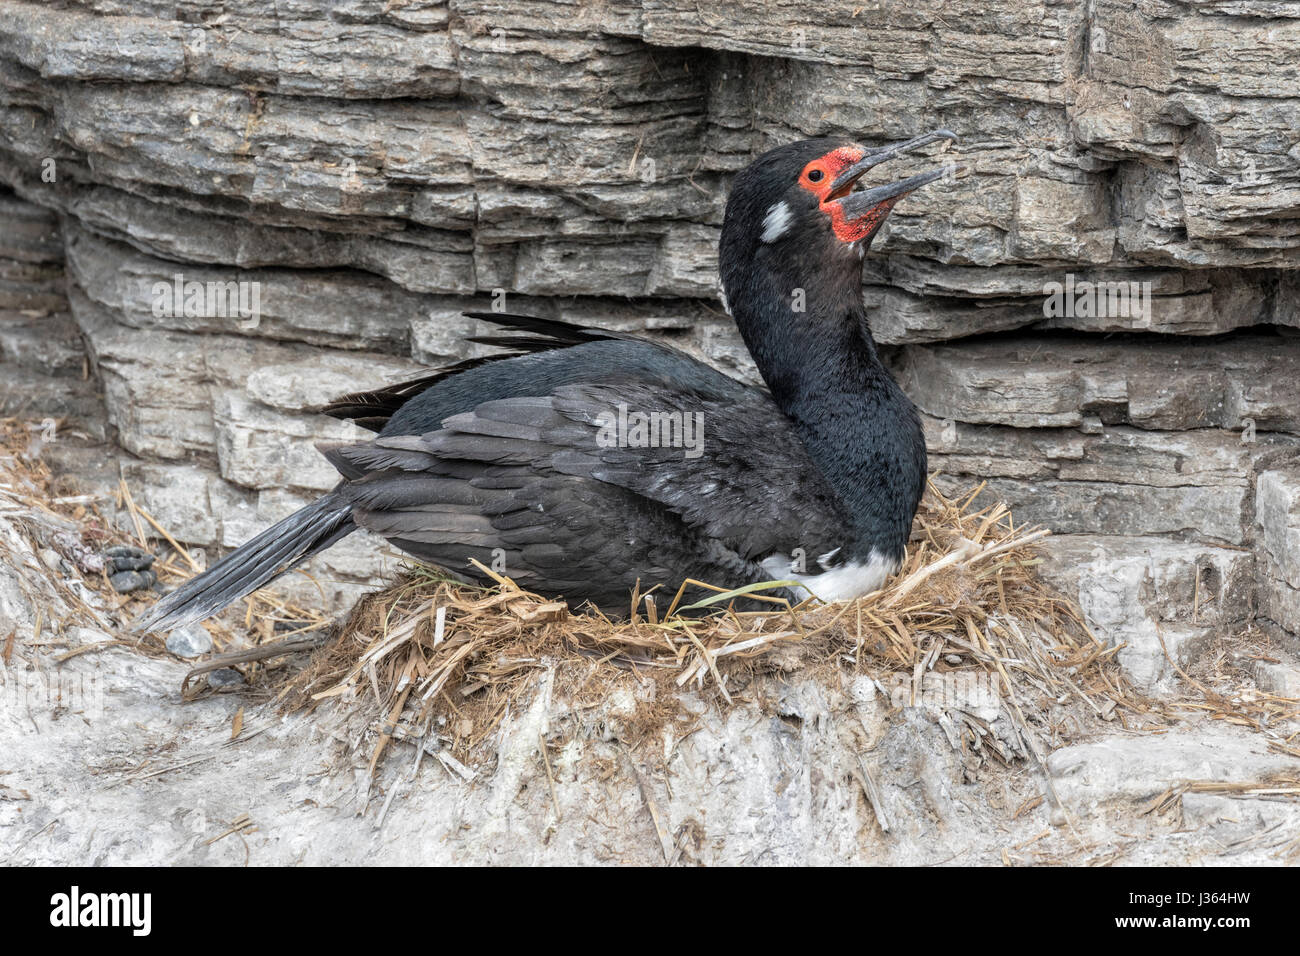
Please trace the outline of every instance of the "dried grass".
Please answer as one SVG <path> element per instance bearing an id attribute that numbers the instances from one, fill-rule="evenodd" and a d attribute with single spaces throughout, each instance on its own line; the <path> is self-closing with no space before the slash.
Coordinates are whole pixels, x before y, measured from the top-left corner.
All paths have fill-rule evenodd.
<path id="1" fill-rule="evenodd" d="M 310 709 L 340 697 L 356 698 L 380 728 L 370 762 L 372 772 L 393 737 L 425 739 L 436 722 L 458 760 L 470 761 L 507 711 L 545 669 L 555 674 L 554 693 L 565 695 L 577 709 L 599 705 L 621 687 L 639 701 L 630 747 L 682 713 L 682 691 L 727 707 L 758 673 L 818 672 L 824 677 L 909 675 L 913 697 L 924 694 L 927 674 L 961 672 L 995 675 L 1016 724 L 1032 739 L 1031 723 L 1050 734 L 1047 715 L 1069 700 L 1102 721 L 1149 713 L 1147 705 L 1125 686 L 1110 650 L 1088 630 L 1077 607 L 1048 588 L 1036 574 L 1036 544 L 1047 531 L 1017 527 L 1004 505 L 973 509 L 979 488 L 957 501 L 931 486 L 919 512 L 906 565 L 885 588 L 855 601 L 836 605 L 772 603 L 771 610 L 739 611 L 735 598 L 760 596 L 753 588 L 717 592 L 705 601 L 680 609 L 681 590 L 663 615 L 643 596 L 634 596 L 629 619 L 614 621 L 596 611 L 572 614 L 565 605 L 521 589 L 510 578 L 482 569 L 498 582 L 492 589 L 469 588 L 422 567 L 408 567 L 401 582 L 362 600 L 334 639 L 278 695 L 288 710 Z M 970 738 L 992 744 L 996 757 L 1012 758 L 977 717 L 965 715 Z M 712 612 L 703 617 L 683 615 L 683 610 Z"/>
<path id="2" fill-rule="evenodd" d="M 36 552 L 53 551 L 63 559 L 66 569 L 45 569 L 44 584 L 59 597 L 64 609 L 48 616 L 43 611 L 25 645 L 63 644 L 58 637 L 70 626 L 88 626 L 103 631 L 109 638 L 99 643 L 77 647 L 57 657 L 58 661 L 113 646 L 125 646 L 150 656 L 168 654 L 161 635 L 131 633 L 125 626 L 159 597 L 152 589 L 120 594 L 112 588 L 106 571 L 85 567 L 82 560 L 115 545 L 130 545 L 158 555 L 151 568 L 164 585 L 177 584 L 203 569 L 195 556 L 135 500 L 126 482 L 120 482 L 114 497 L 83 494 L 69 477 L 54 475 L 43 455 L 42 426 L 20 418 L 0 418 L 0 516 L 14 522 Z M 328 628 L 330 621 L 318 611 L 302 607 L 268 591 L 251 596 L 244 604 L 242 620 L 232 615 L 204 622 L 218 651 Z M 18 559 L 0 538 L 0 559 L 14 564 Z M 12 649 L 15 635 L 0 633 L 0 643 Z M 62 435 L 62 422 L 54 421 L 53 435 Z M 46 630 L 57 637 L 43 639 Z"/>
<path id="3" fill-rule="evenodd" d="M 629 746 L 683 714 L 683 694 L 720 706 L 748 698 L 754 676 L 802 670 L 826 678 L 866 675 L 896 692 L 900 676 L 923 694 L 927 674 L 997 674 L 1007 710 L 1025 739 L 1062 740 L 1061 724 L 1113 719 L 1126 726 L 1174 723 L 1190 713 L 1245 726 L 1265 735 L 1273 748 L 1300 754 L 1300 701 L 1256 691 L 1228 661 L 1250 640 L 1225 634 L 1209 664 L 1181 675 L 1184 698 L 1154 703 L 1131 691 L 1113 660 L 1114 652 L 1089 632 L 1077 608 L 1038 579 L 1036 544 L 1047 531 L 1017 527 L 1005 507 L 972 508 L 979 489 L 953 500 L 930 488 L 918 515 L 906 565 L 885 589 L 845 605 L 773 605 L 771 611 L 739 611 L 730 605 L 739 592 L 717 591 L 704 617 L 679 614 L 680 592 L 665 612 L 639 594 L 628 620 L 613 621 L 596 612 L 577 614 L 502 577 L 490 590 L 461 585 L 428 568 L 409 567 L 398 584 L 364 598 L 341 625 L 268 589 L 206 624 L 218 653 L 186 678 L 187 699 L 210 693 L 201 676 L 219 667 L 239 667 L 247 681 L 244 692 L 274 697 L 288 710 L 304 710 L 347 696 L 373 730 L 372 770 L 393 739 L 426 740 L 435 724 L 446 742 L 437 757 L 463 778 L 509 707 L 536 686 L 539 671 L 555 674 L 553 693 L 566 695 L 579 709 L 598 706 L 618 691 L 638 702 Z M 151 591 L 117 595 L 104 574 L 77 568 L 76 553 L 97 553 L 114 544 L 130 544 L 160 554 L 153 567 L 163 584 L 177 583 L 201 568 L 198 559 L 120 484 L 115 499 L 82 494 L 68 478 L 54 475 L 40 454 L 38 425 L 13 418 L 0 419 L 0 514 L 21 531 L 36 552 L 53 547 L 66 561 L 63 569 L 32 568 L 63 607 L 43 611 L 31 634 L 0 631 L 2 659 L 63 645 L 67 626 L 87 625 L 104 631 L 106 640 L 65 650 L 56 660 L 120 645 L 151 656 L 168 653 L 160 636 L 131 634 L 124 626 L 157 598 Z M 997 759 L 1014 758 L 979 719 L 966 714 L 956 732 Z M 291 654 L 315 649 L 305 668 L 286 662 Z M 0 560 L 16 561 L 2 540 Z"/>
<path id="4" fill-rule="evenodd" d="M 1274 637 L 1258 625 L 1250 624 L 1240 633 L 1218 635 L 1207 652 L 1188 672 L 1180 668 L 1170 659 L 1171 664 L 1182 679 L 1183 696 L 1174 706 L 1200 714 L 1210 720 L 1246 727 L 1268 739 L 1271 750 L 1300 757 L 1300 699 L 1271 693 L 1256 686 L 1250 666 L 1251 662 L 1280 663 L 1280 659 L 1272 656 Z"/>

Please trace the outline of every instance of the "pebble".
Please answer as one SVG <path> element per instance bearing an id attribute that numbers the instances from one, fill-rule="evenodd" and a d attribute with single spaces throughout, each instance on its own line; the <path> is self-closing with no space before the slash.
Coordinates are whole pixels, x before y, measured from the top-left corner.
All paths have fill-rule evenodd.
<path id="1" fill-rule="evenodd" d="M 231 668 L 222 668 L 210 672 L 206 675 L 209 687 L 217 688 L 242 684 L 244 680 L 243 676 L 238 670 Z"/>
<path id="2" fill-rule="evenodd" d="M 157 582 L 156 575 L 150 570 L 123 570 L 109 575 L 109 581 L 112 587 L 119 593 L 127 593 L 138 590 L 150 588 Z"/>
<path id="3" fill-rule="evenodd" d="M 132 546 L 122 546 L 118 545 L 105 549 L 103 555 L 111 572 L 120 571 L 143 571 L 151 567 L 155 559 L 154 555 Z"/>
<path id="4" fill-rule="evenodd" d="M 198 625 L 192 625 L 174 630 L 166 638 L 166 647 L 168 651 L 179 657 L 187 659 L 195 658 L 212 650 L 212 639 L 208 632 Z M 213 680 L 209 675 L 209 684 Z"/>

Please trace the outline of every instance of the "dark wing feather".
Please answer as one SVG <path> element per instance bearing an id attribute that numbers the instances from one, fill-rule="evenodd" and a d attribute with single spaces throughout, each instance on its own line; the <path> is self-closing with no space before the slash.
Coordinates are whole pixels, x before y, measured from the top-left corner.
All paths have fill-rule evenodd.
<path id="1" fill-rule="evenodd" d="M 350 420 L 359 426 L 375 432 L 380 432 L 390 419 L 407 401 L 441 381 L 484 364 L 497 356 L 467 359 L 428 375 L 372 390 L 345 394 L 318 407 L 307 410 L 341 420 Z"/>
<path id="2" fill-rule="evenodd" d="M 552 395 L 482 402 L 471 411 L 446 418 L 441 429 L 418 436 L 384 436 L 360 445 L 331 447 L 327 453 L 349 479 L 339 490 L 353 505 L 353 521 L 422 558 L 463 574 L 470 556 L 488 564 L 504 556 L 507 572 L 523 585 L 548 593 L 587 595 L 602 607 L 623 608 L 633 584 L 675 587 L 688 576 L 734 586 L 770 577 L 757 564 L 764 557 L 802 547 L 809 555 L 830 551 L 842 543 L 846 519 L 790 424 L 765 394 L 752 389 L 729 401 L 643 383 L 565 386 Z M 681 447 L 604 447 L 598 438 L 603 417 L 620 407 L 703 415 L 703 453 L 692 459 Z"/>
<path id="3" fill-rule="evenodd" d="M 463 315 L 522 333 L 540 343 L 546 343 L 543 348 L 561 348 L 593 341 L 613 339 L 636 339 L 636 337 L 620 332 L 576 325 L 557 320 L 511 313 L 468 311 Z M 482 336 L 470 341 L 482 341 L 486 344 L 498 344 L 491 336 Z"/>
<path id="4" fill-rule="evenodd" d="M 382 431 L 389 420 L 406 402 L 442 381 L 488 363 L 534 353 L 564 348 L 596 341 L 634 338 L 621 333 L 577 326 L 560 321 L 510 313 L 466 312 L 465 316 L 494 324 L 523 334 L 486 334 L 467 337 L 467 341 L 502 348 L 502 353 L 467 359 L 427 375 L 371 390 L 349 393 L 311 410 L 337 419 L 353 421 L 359 426 L 375 432 Z"/>
<path id="5" fill-rule="evenodd" d="M 695 400 L 684 394 L 638 385 L 616 386 L 572 386 L 557 390 L 555 406 L 571 425 L 549 437 L 555 442 L 563 434 L 566 451 L 551 462 L 557 470 L 625 488 L 676 513 L 690 525 L 750 561 L 802 546 L 809 554 L 821 554 L 843 543 L 848 519 L 819 469 L 814 465 L 793 426 L 765 393 L 749 389 L 739 401 Z M 620 406 L 662 412 L 701 415 L 702 426 L 701 455 L 694 460 L 685 456 L 681 448 L 599 447 L 591 454 L 591 435 L 602 413 Z"/>

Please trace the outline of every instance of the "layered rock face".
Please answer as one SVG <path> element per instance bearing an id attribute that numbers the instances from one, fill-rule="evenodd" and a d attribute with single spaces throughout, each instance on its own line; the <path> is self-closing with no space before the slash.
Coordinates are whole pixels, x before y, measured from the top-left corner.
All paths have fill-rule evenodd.
<path id="1" fill-rule="evenodd" d="M 828 132 L 876 145 L 945 125 L 962 138 L 949 154 L 974 170 L 901 203 L 864 267 L 873 330 L 926 421 L 933 466 L 949 488 L 985 481 L 1020 517 L 1060 531 L 1061 575 L 1083 585 L 1093 620 L 1146 652 L 1133 671 L 1153 686 L 1170 673 L 1155 637 L 1168 630 L 1191 656 L 1210 633 L 1257 617 L 1300 633 L 1300 465 L 1300 278 L 1300 7 L 1275 0 L 1068 0 L 991 5 L 973 0 L 854 0 L 817 6 L 749 0 L 703 5 L 675 0 L 509 3 L 486 0 L 70 0 L 4 3 L 0 34 L 0 206 L 9 225 L 0 236 L 0 348 L 15 392 L 37 395 L 41 372 L 62 376 L 37 414 L 94 417 L 76 403 L 83 362 L 101 390 L 123 477 L 171 532 L 208 549 L 232 546 L 334 482 L 311 443 L 355 432 L 298 408 L 473 353 L 461 309 L 496 306 L 658 334 L 745 378 L 754 371 L 716 297 L 716 242 L 730 176 L 767 146 Z M 325 569 L 341 600 L 376 567 L 374 545 L 355 540 L 330 551 Z"/>

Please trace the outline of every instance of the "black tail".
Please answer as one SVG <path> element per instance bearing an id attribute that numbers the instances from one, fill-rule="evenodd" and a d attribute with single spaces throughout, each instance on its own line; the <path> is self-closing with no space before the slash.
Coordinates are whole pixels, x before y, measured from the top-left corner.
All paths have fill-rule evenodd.
<path id="1" fill-rule="evenodd" d="M 248 541 L 203 573 L 187 582 L 161 600 L 133 626 L 138 631 L 164 631 L 198 622 L 214 614 L 233 602 L 262 587 L 317 553 L 324 550 L 355 529 L 349 504 L 332 492 L 306 506 Z"/>

